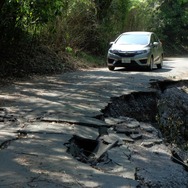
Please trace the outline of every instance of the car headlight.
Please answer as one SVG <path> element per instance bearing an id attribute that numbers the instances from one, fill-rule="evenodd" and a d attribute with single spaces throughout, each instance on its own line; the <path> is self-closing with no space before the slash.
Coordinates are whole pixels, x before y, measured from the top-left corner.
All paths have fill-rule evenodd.
<path id="1" fill-rule="evenodd" d="M 137 51 L 136 54 L 141 54 L 148 53 L 150 51 L 148 50 L 139 50 L 141 51 Z"/>

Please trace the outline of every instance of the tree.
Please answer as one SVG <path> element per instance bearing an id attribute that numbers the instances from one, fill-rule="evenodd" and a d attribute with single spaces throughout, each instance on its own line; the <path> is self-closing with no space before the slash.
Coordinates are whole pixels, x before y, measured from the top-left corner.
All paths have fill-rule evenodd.
<path id="1" fill-rule="evenodd" d="M 167 0 L 169 1 L 164 1 L 159 8 L 160 12 L 159 12 L 158 16 L 161 21 L 160 20 L 159 26 L 163 35 L 166 36 L 166 40 L 172 43 L 177 44 L 187 44 L 188 40 L 187 34 L 188 24 L 188 4 L 187 0 Z"/>
<path id="2" fill-rule="evenodd" d="M 11 44 L 15 39 L 19 40 L 19 39 L 23 38 L 24 31 L 25 32 L 30 32 L 30 34 L 33 34 L 36 30 L 36 26 L 40 26 L 40 28 L 42 24 L 46 23 L 50 20 L 54 19 L 62 10 L 63 6 L 66 1 L 56 0 L 57 1 L 37 0 L 12 0 L 10 1 L 1 1 L 0 6 L 1 10 L 0 15 L 0 32 L 4 35 L 2 36 L 1 34 L 1 39 L 6 41 L 5 42 L 6 44 L 8 40 Z M 23 35 L 20 38 L 19 35 Z"/>
<path id="3" fill-rule="evenodd" d="M 99 21 L 103 20 L 103 18 L 105 18 L 107 16 L 109 8 L 113 0 L 94 0 L 97 11 L 97 17 Z"/>

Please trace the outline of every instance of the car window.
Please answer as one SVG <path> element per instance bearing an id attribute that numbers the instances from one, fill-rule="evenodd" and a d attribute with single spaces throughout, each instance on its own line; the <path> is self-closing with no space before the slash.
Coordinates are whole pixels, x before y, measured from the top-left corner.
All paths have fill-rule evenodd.
<path id="1" fill-rule="evenodd" d="M 117 44 L 124 45 L 122 44 L 127 45 L 147 45 L 149 42 L 149 38 L 150 38 L 148 34 L 124 34 L 120 36 L 115 43 Z"/>

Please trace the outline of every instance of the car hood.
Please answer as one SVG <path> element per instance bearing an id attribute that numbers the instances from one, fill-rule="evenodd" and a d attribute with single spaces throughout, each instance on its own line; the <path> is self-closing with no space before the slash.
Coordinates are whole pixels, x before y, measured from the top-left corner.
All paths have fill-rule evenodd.
<path id="1" fill-rule="evenodd" d="M 110 50 L 125 51 L 135 51 L 144 50 L 148 48 L 148 45 L 118 45 L 120 44 L 116 45 L 118 44 L 113 44 L 113 45 L 110 49 Z"/>

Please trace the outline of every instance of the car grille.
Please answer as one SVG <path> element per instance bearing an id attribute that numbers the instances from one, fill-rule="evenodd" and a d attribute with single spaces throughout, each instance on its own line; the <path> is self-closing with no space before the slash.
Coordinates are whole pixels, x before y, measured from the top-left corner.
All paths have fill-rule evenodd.
<path id="1" fill-rule="evenodd" d="M 135 53 L 131 52 L 133 53 L 121 52 L 114 52 L 114 54 L 115 54 L 122 57 L 133 57 L 137 54 Z"/>
<path id="2" fill-rule="evenodd" d="M 141 62 L 139 63 L 143 64 L 147 64 L 147 59 L 144 59 L 139 61 Z"/>

